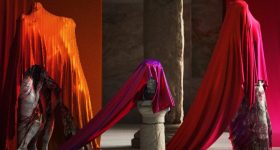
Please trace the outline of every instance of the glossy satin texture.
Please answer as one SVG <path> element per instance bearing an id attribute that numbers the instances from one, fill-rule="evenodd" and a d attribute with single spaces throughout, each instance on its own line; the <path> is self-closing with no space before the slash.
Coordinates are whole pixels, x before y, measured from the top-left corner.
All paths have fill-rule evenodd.
<path id="1" fill-rule="evenodd" d="M 26 69 L 35 64 L 41 65 L 45 67 L 48 73 L 59 85 L 62 90 L 62 96 L 63 102 L 70 111 L 78 128 L 82 128 L 93 116 L 92 104 L 87 84 L 80 61 L 78 48 L 77 47 L 75 33 L 75 23 L 72 19 L 64 17 L 56 16 L 46 11 L 40 3 L 36 3 L 32 13 L 28 15 L 22 15 L 21 22 L 20 43 L 19 62 L 17 65 L 17 73 L 18 77 L 16 81 L 19 88 L 23 73 Z M 55 128 L 53 136 L 56 143 L 60 143 L 63 142 L 63 131 Z M 58 129 L 59 125 L 56 126 Z"/>
<path id="2" fill-rule="evenodd" d="M 152 77 L 157 81 L 157 85 L 156 92 L 154 96 L 152 101 L 153 107 L 153 111 L 156 112 L 163 110 L 169 107 L 174 107 L 174 101 L 170 92 L 169 87 L 167 83 L 163 69 L 159 61 L 151 60 L 146 60 L 142 62 L 134 72 L 120 89 L 116 95 L 110 100 L 102 110 L 97 113 L 97 114 L 84 128 L 77 132 L 77 134 L 71 138 L 60 147 L 61 150 L 76 150 L 90 141 L 100 135 L 111 127 L 127 114 L 130 110 L 136 106 L 136 101 L 141 100 L 144 93 L 144 89 L 148 80 Z"/>
<path id="3" fill-rule="evenodd" d="M 240 106 L 241 102 L 244 97 L 247 99 L 246 103 L 250 106 L 255 103 L 255 85 L 259 80 L 263 80 L 266 88 L 267 82 L 267 78 L 266 69 L 263 51 L 261 33 L 259 24 L 251 14 L 245 1 L 241 0 L 232 0 L 227 2 L 227 10 L 226 14 L 215 49 L 213 53 L 206 72 L 196 96 L 181 126 L 176 133 L 167 146 L 167 150 L 181 150 L 186 149 L 190 150 L 197 149 L 207 149 L 225 130 L 233 118 Z"/>

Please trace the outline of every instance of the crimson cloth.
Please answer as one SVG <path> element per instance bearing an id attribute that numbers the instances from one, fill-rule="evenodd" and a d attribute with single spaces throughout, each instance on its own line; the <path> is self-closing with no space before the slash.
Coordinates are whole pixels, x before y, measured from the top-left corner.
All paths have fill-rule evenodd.
<path id="1" fill-rule="evenodd" d="M 13 150 L 17 148 L 16 133 L 17 129 L 16 122 L 17 118 L 15 117 L 17 108 L 16 107 L 16 90 L 10 90 L 12 89 L 16 89 L 16 84 L 15 80 L 16 76 L 15 74 L 17 51 L 19 46 L 18 33 L 19 26 L 18 22 L 22 13 L 26 13 L 31 10 L 32 2 L 31 0 L 1 0 L 0 3 L 0 38 L 0 140 L 0 149 L 7 150 Z"/>
<path id="2" fill-rule="evenodd" d="M 259 1 L 253 0 L 246 0 L 248 3 L 253 14 L 259 21 L 261 25 L 263 36 L 263 42 L 266 60 L 268 76 L 269 78 L 269 87 L 266 92 L 267 98 L 268 109 L 271 121 L 273 135 L 272 136 L 272 145 L 275 147 L 280 147 L 280 118 L 279 114 L 280 102 L 279 97 L 280 99 L 280 79 L 279 81 L 280 73 L 279 61 L 280 55 L 280 15 L 280 0 L 257 0 Z"/>
<path id="3" fill-rule="evenodd" d="M 157 85 L 156 92 L 152 100 L 153 108 L 153 112 L 158 112 L 167 108 L 174 106 L 174 101 L 170 92 L 165 76 L 164 71 L 159 61 L 151 60 L 145 60 L 145 61 L 138 66 L 138 67 L 118 92 L 100 112 L 82 129 L 74 136 L 66 142 L 59 148 L 62 150 L 75 150 L 86 144 L 91 140 L 95 138 L 100 135 L 115 124 L 129 112 L 133 108 L 136 106 L 136 101 L 142 99 L 143 94 L 146 83 L 151 77 L 157 81 Z"/>
<path id="4" fill-rule="evenodd" d="M 225 17 L 216 46 L 208 67 L 193 103 L 184 119 L 184 121 L 176 133 L 167 146 L 167 150 L 182 149 L 207 149 L 225 130 L 235 115 L 244 97 L 249 100 L 247 102 L 250 106 L 255 102 L 254 87 L 258 80 L 263 80 L 267 85 L 267 79 L 265 63 L 263 52 L 261 33 L 259 24 L 251 14 L 245 1 L 238 0 L 228 2 L 227 9 Z"/>

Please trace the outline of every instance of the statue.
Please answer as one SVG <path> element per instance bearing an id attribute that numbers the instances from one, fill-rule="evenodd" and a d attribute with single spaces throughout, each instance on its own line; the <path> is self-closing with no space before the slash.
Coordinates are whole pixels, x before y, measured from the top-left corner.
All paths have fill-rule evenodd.
<path id="1" fill-rule="evenodd" d="M 143 96 L 143 100 L 152 100 L 154 95 L 156 92 L 157 84 L 156 80 L 151 77 L 147 82 L 147 84 L 145 88 Z"/>
<path id="2" fill-rule="evenodd" d="M 50 77 L 42 66 L 38 65 L 33 65 L 24 73 L 24 77 L 21 85 L 19 98 L 18 121 L 18 133 L 17 144 L 18 150 L 23 150 L 30 149 L 37 150 L 37 140 L 42 132 L 42 149 L 47 150 L 50 139 L 54 128 L 55 116 L 55 109 L 59 108 L 63 119 L 64 131 L 65 136 L 69 137 L 74 134 L 76 129 L 71 116 L 67 108 L 63 104 L 61 100 L 61 90 L 56 82 Z"/>

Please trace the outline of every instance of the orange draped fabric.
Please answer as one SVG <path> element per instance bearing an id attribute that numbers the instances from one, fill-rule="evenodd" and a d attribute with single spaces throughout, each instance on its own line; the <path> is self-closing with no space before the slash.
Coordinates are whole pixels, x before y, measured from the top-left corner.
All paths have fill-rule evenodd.
<path id="1" fill-rule="evenodd" d="M 184 119 L 184 121 L 176 133 L 167 146 L 167 150 L 182 150 L 184 149 L 188 150 L 207 149 L 225 130 L 235 115 L 244 96 L 251 107 L 255 100 L 254 87 L 258 80 L 262 80 L 267 84 L 267 79 L 265 63 L 263 52 L 262 41 L 259 23 L 251 14 L 245 1 L 241 0 L 229 0 L 227 6 L 227 10 L 226 14 L 215 49 L 200 87 L 191 107 Z"/>
<path id="2" fill-rule="evenodd" d="M 74 118 L 75 123 L 78 128 L 82 128 L 94 116 L 93 111 L 92 104 L 87 84 L 80 61 L 79 54 L 76 42 L 75 31 L 75 23 L 72 19 L 53 15 L 45 10 L 40 3 L 36 3 L 35 7 L 30 15 L 23 15 L 20 18 L 20 14 L 29 12 L 25 10 L 30 10 L 32 3 L 31 1 L 14 1 L 1 1 L 1 9 L 4 14 L 1 18 L 1 45 L 0 66 L 1 72 L 0 77 L 1 79 L 0 84 L 1 103 L 0 107 L 1 117 L 0 115 L 1 138 L 0 149 L 6 149 L 11 150 L 16 149 L 17 143 L 17 99 L 19 95 L 19 90 L 23 75 L 27 68 L 35 64 L 41 65 L 45 67 L 48 73 L 59 85 L 62 89 L 62 98 L 64 103 L 70 110 Z M 57 121 L 50 145 L 50 149 L 56 149 L 58 144 L 64 141 L 63 136 L 62 123 Z M 95 140 L 92 147 L 99 148 L 98 140 Z M 20 25 L 17 29 L 15 25 Z"/>
<path id="3" fill-rule="evenodd" d="M 40 3 L 36 3 L 32 13 L 29 15 L 23 15 L 21 21 L 20 50 L 18 58 L 17 73 L 15 74 L 19 75 L 17 79 L 17 95 L 19 95 L 19 91 L 22 75 L 26 69 L 32 65 L 37 64 L 44 66 L 49 74 L 59 85 L 62 89 L 62 96 L 63 102 L 69 109 L 74 119 L 75 123 L 78 128 L 82 128 L 89 120 L 93 118 L 93 114 L 92 105 L 87 84 L 80 61 L 79 54 L 76 42 L 75 31 L 75 23 L 72 19 L 53 15 L 44 9 Z M 63 131 L 56 126 L 55 128 L 53 137 L 56 143 L 61 143 L 61 135 L 63 135 Z M 94 147 L 98 147 L 97 141 Z"/>

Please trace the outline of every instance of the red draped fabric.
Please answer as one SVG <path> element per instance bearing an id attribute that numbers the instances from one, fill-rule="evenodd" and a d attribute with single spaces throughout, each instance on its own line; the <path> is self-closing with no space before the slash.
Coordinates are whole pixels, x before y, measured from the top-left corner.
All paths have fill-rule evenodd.
<path id="1" fill-rule="evenodd" d="M 16 89 L 15 75 L 16 61 L 16 56 L 17 58 L 16 52 L 19 46 L 18 34 L 19 24 L 18 24 L 21 14 L 30 11 L 31 5 L 31 0 L 1 0 L 0 3 L 0 140 L 0 149 L 5 149 L 12 150 L 16 149 L 17 144 L 16 141 L 16 118 L 14 117 L 16 112 L 16 107 L 14 107 L 16 104 L 16 90 L 10 90 L 12 89 Z"/>
<path id="2" fill-rule="evenodd" d="M 252 12 L 261 25 L 263 36 L 263 41 L 264 49 L 266 60 L 268 75 L 269 81 L 269 85 L 267 89 L 267 97 L 268 109 L 271 121 L 273 134 L 272 139 L 272 143 L 274 147 L 280 147 L 280 118 L 279 114 L 280 102 L 280 79 L 279 81 L 280 73 L 279 61 L 280 55 L 280 0 L 246 0 L 248 3 Z"/>
<path id="3" fill-rule="evenodd" d="M 235 115 L 243 98 L 248 99 L 248 104 L 253 104 L 255 100 L 254 87 L 258 80 L 263 80 L 267 84 L 266 69 L 262 46 L 262 42 L 260 28 L 258 23 L 251 14 L 246 3 L 241 0 L 232 0 L 227 3 L 227 8 L 225 17 L 215 49 L 197 94 L 182 124 L 167 146 L 168 150 L 181 149 L 207 149 L 225 130 Z"/>
<path id="4" fill-rule="evenodd" d="M 153 107 L 153 111 L 156 112 L 174 106 L 174 101 L 171 95 L 165 76 L 163 69 L 161 65 L 158 61 L 150 60 L 146 60 L 138 66 L 138 67 L 118 92 L 100 112 L 82 129 L 74 136 L 60 147 L 61 150 L 76 150 L 90 141 L 100 135 L 115 124 L 128 113 L 131 109 L 135 107 L 136 101 L 142 99 L 143 94 L 146 83 L 151 77 L 157 81 L 157 85 L 156 92 L 152 101 Z"/>

